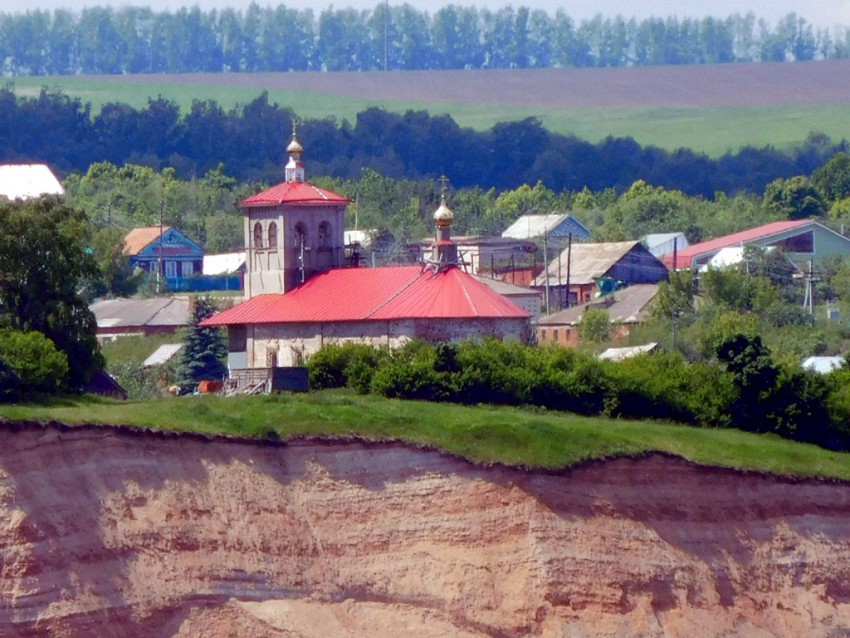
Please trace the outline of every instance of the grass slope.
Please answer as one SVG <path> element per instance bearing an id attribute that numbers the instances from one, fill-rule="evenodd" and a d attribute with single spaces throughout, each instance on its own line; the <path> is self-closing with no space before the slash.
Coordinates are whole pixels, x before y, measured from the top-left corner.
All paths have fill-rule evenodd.
<path id="1" fill-rule="evenodd" d="M 649 422 L 635 422 L 583 417 L 568 414 L 486 406 L 472 407 L 386 399 L 356 395 L 346 391 L 329 391 L 307 394 L 225 398 L 213 396 L 199 396 L 135 402 L 118 402 L 87 398 L 37 404 L 0 406 L 0 419 L 15 421 L 58 421 L 72 425 L 89 424 L 115 424 L 157 429 L 262 438 L 273 436 L 284 439 L 302 436 L 360 437 L 372 440 L 397 440 L 442 449 L 479 463 L 499 463 L 540 468 L 564 468 L 586 460 L 658 452 L 673 454 L 699 464 L 805 477 L 820 477 L 850 480 L 850 456 L 776 438 L 730 430 L 709 430 Z"/>
<path id="2" fill-rule="evenodd" d="M 501 104 L 483 101 L 476 104 L 385 99 L 367 99 L 316 91 L 269 89 L 269 102 L 292 108 L 300 117 L 346 119 L 354 123 L 357 113 L 375 105 L 400 114 L 409 109 L 429 111 L 432 115 L 448 114 L 462 126 L 485 131 L 498 122 L 518 120 L 531 116 L 538 117 L 549 130 L 563 134 L 572 134 L 595 143 L 608 136 L 632 137 L 643 145 L 653 145 L 670 150 L 689 148 L 715 157 L 748 145 L 788 148 L 802 141 L 812 132 L 824 133 L 837 141 L 848 136 L 850 129 L 850 109 L 841 104 L 787 104 L 772 106 L 717 106 L 679 108 L 619 107 L 593 107 Z M 62 91 L 91 105 L 95 114 L 107 102 L 126 103 L 138 109 L 147 107 L 148 99 L 160 96 L 178 103 L 186 113 L 194 100 L 213 100 L 226 109 L 249 102 L 259 96 L 262 89 L 224 83 L 196 84 L 115 82 L 106 77 L 52 77 L 48 78 L 14 78 L 14 89 L 19 96 L 34 96 L 44 86 Z"/>

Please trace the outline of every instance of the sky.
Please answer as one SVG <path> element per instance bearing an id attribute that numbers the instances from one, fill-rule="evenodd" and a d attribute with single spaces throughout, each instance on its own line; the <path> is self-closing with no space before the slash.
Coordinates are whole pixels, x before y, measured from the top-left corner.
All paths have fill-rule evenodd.
<path id="1" fill-rule="evenodd" d="M 606 17 L 622 16 L 639 18 L 676 16 L 681 17 L 701 17 L 710 16 L 724 18 L 735 13 L 744 14 L 751 11 L 759 18 L 765 18 L 773 27 L 779 19 L 793 12 L 819 28 L 850 27 L 850 0 L 639 0 L 544 0 L 422 0 L 389 0 L 391 5 L 400 5 L 406 2 L 415 8 L 433 13 L 448 4 L 484 7 L 498 9 L 509 5 L 543 9 L 552 14 L 559 7 L 579 22 L 599 13 Z M 16 13 L 30 9 L 42 9 L 51 10 L 59 8 L 78 10 L 88 6 L 148 6 L 157 11 L 174 10 L 182 6 L 198 6 L 204 10 L 231 7 L 244 10 L 252 0 L 0 0 L 0 12 Z M 261 7 L 283 4 L 294 9 L 312 8 L 317 12 L 331 5 L 337 8 L 352 7 L 359 9 L 374 9 L 380 0 L 256 0 Z"/>

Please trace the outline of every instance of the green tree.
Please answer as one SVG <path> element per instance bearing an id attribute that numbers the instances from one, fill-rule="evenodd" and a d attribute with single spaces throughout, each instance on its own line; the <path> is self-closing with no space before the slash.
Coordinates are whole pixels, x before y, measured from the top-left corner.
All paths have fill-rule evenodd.
<path id="1" fill-rule="evenodd" d="M 847 153 L 841 152 L 831 157 L 825 164 L 814 171 L 811 178 L 812 183 L 824 196 L 828 202 L 836 202 L 850 197 L 850 157 Z"/>
<path id="2" fill-rule="evenodd" d="M 70 208 L 54 197 L 24 202 L 0 202 L 0 225 L 4 231 L 0 236 L 0 326 L 24 332 L 36 331 L 44 334 L 66 355 L 68 363 L 67 383 L 73 388 L 81 388 L 94 372 L 104 367 L 96 339 L 96 320 L 79 293 L 82 283 L 97 277 L 97 268 L 93 258 L 86 252 L 87 218 L 83 212 Z"/>
<path id="3" fill-rule="evenodd" d="M 652 307 L 652 314 L 657 318 L 667 320 L 677 320 L 681 318 L 686 319 L 694 314 L 694 287 L 693 272 L 689 270 L 670 272 L 669 281 L 659 283 L 658 294 L 656 302 Z"/>
<path id="4" fill-rule="evenodd" d="M 201 380 L 220 380 L 226 376 L 227 370 L 225 363 L 227 348 L 221 329 L 201 326 L 203 320 L 215 314 L 217 310 L 210 298 L 204 297 L 199 297 L 195 301 L 192 317 L 182 352 L 181 366 L 178 375 L 180 387 L 185 391 L 192 391 Z"/>
<path id="5" fill-rule="evenodd" d="M 769 431 L 771 427 L 768 416 L 772 408 L 771 400 L 781 371 L 773 361 L 767 348 L 762 342 L 761 337 L 736 334 L 722 341 L 717 347 L 715 353 L 719 361 L 726 364 L 727 371 L 732 374 L 734 384 L 737 390 L 737 397 L 732 406 L 735 425 L 743 429 L 758 432 Z"/>
<path id="6" fill-rule="evenodd" d="M 766 188 L 763 203 L 764 207 L 782 218 L 792 220 L 823 216 L 827 209 L 823 195 L 806 176 L 797 176 L 787 179 L 779 178 L 768 184 Z"/>
<path id="7" fill-rule="evenodd" d="M 68 373 L 68 360 L 64 353 L 57 350 L 53 342 L 40 332 L 33 331 L 27 332 L 6 329 L 0 331 L 0 359 L 8 363 L 17 375 L 22 391 L 56 393 L 63 385 Z"/>
<path id="8" fill-rule="evenodd" d="M 93 283 L 93 293 L 98 296 L 105 295 L 124 297 L 132 296 L 138 289 L 143 277 L 142 273 L 135 273 L 129 262 L 129 256 L 124 253 L 124 243 L 125 233 L 120 229 L 113 227 L 108 227 L 99 231 L 94 235 L 91 248 L 99 270 L 99 275 Z"/>
<path id="9" fill-rule="evenodd" d="M 609 314 L 607 310 L 600 308 L 588 308 L 583 315 L 579 327 L 579 334 L 580 340 L 584 343 L 603 343 L 610 340 L 611 331 Z"/>

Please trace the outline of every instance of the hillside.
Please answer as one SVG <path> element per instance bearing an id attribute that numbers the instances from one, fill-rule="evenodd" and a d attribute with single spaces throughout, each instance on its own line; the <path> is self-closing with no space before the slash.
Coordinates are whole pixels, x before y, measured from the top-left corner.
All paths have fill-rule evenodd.
<path id="1" fill-rule="evenodd" d="M 496 465 L 482 467 L 446 454 L 397 443 L 337 442 L 308 439 L 287 443 L 250 442 L 112 428 L 6 425 L 0 455 L 2 596 L 0 634 L 26 636 L 199 636 L 281 637 L 344 636 L 382 637 L 657 636 L 834 636 L 850 623 L 850 604 L 845 585 L 850 575 L 850 485 L 843 482 L 787 478 L 701 466 L 663 455 L 590 462 L 562 471 L 531 471 Z"/>
<path id="2" fill-rule="evenodd" d="M 461 71 L 242 73 L 26 77 L 15 78 L 14 89 L 18 95 L 36 95 L 41 86 L 58 89 L 92 104 L 95 113 L 107 102 L 123 102 L 140 109 L 159 96 L 177 102 L 186 113 L 194 100 L 212 100 L 227 109 L 243 105 L 267 90 L 270 101 L 292 108 L 301 118 L 355 121 L 358 113 L 373 105 L 398 113 L 411 109 L 426 110 L 435 115 L 448 114 L 461 125 L 485 131 L 500 122 L 536 117 L 553 133 L 572 134 L 595 143 L 611 134 L 668 149 L 689 148 L 715 156 L 748 145 L 787 148 L 804 140 L 812 132 L 824 133 L 839 141 L 850 128 L 850 117 L 845 106 L 850 100 L 850 59 L 794 63 L 763 63 L 615 68 L 507 69 Z"/>

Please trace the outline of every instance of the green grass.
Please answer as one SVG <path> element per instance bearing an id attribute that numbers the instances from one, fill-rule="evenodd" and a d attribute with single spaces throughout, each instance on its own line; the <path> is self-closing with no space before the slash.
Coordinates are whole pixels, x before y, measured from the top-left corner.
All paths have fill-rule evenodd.
<path id="1" fill-rule="evenodd" d="M 57 421 L 69 424 L 124 425 L 155 429 L 250 437 L 356 437 L 371 440 L 399 440 L 422 446 L 442 449 L 479 463 L 498 463 L 539 468 L 565 468 L 590 459 L 640 455 L 652 452 L 672 454 L 699 464 L 798 476 L 814 476 L 850 480 L 850 455 L 827 451 L 814 446 L 790 442 L 772 436 L 755 435 L 733 430 L 709 430 L 650 422 L 633 422 L 532 410 L 482 406 L 474 407 L 393 400 L 353 394 L 346 391 L 327 391 L 308 394 L 226 398 L 214 396 L 197 396 L 133 402 L 118 402 L 88 398 L 54 401 L 49 404 L 0 406 L 0 419 L 19 421 Z"/>
<path id="2" fill-rule="evenodd" d="M 102 346 L 101 350 L 109 364 L 141 364 L 162 345 L 183 342 L 184 338 L 181 330 L 177 334 L 169 335 L 135 336 L 126 336 L 107 342 Z"/>
<path id="3" fill-rule="evenodd" d="M 824 133 L 836 141 L 847 137 L 850 130 L 850 109 L 845 105 L 804 105 L 665 109 L 647 108 L 557 108 L 510 106 L 484 103 L 478 104 L 430 103 L 399 100 L 387 101 L 363 100 L 325 93 L 289 90 L 269 90 L 269 101 L 292 108 L 301 117 L 346 119 L 353 123 L 357 113 L 375 105 L 399 113 L 411 109 L 428 111 L 433 115 L 449 114 L 462 126 L 484 131 L 499 122 L 523 119 L 530 116 L 539 117 L 546 127 L 554 132 L 574 135 L 595 143 L 609 135 L 632 137 L 644 145 L 652 144 L 666 149 L 690 148 L 715 157 L 746 145 L 762 146 L 771 145 L 779 149 L 787 149 L 801 142 L 812 132 Z M 14 78 L 15 91 L 19 95 L 34 96 L 44 86 L 62 91 L 91 104 L 95 114 L 106 102 L 123 102 L 137 108 L 145 108 L 149 98 L 161 97 L 175 101 L 186 112 L 194 99 L 213 100 L 226 109 L 249 102 L 261 94 L 261 89 L 216 85 L 144 84 L 111 81 L 107 78 L 47 77 Z"/>

